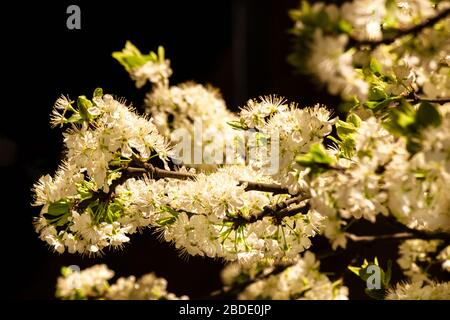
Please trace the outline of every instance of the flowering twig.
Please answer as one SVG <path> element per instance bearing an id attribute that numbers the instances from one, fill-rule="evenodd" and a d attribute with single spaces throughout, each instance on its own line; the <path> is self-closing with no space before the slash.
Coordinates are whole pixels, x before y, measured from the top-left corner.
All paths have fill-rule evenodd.
<path id="1" fill-rule="evenodd" d="M 293 216 L 299 213 L 303 214 L 307 214 L 310 208 L 309 202 L 308 204 L 283 209 L 278 211 L 274 211 L 264 210 L 257 214 L 249 217 L 237 216 L 239 217 L 229 217 L 224 220 L 226 222 L 230 222 L 234 223 L 234 227 L 236 228 L 242 225 L 248 224 L 249 223 L 253 223 L 266 217 L 270 217 L 274 218 L 277 222 L 277 224 L 281 224 L 282 218 Z"/>
<path id="2" fill-rule="evenodd" d="M 386 36 L 379 40 L 359 40 L 352 37 L 349 43 L 350 46 L 362 47 L 366 46 L 367 47 L 374 48 L 380 45 L 385 44 L 390 44 L 395 41 L 395 40 L 407 35 L 413 35 L 417 34 L 427 27 L 430 27 L 445 18 L 450 14 L 450 8 L 446 8 L 431 18 L 411 27 L 402 29 L 392 30 L 394 34 L 389 36 Z"/>
<path id="3" fill-rule="evenodd" d="M 126 168 L 126 172 L 131 175 L 139 175 L 148 174 L 156 179 L 167 178 L 178 179 L 182 180 L 191 179 L 195 179 L 196 175 L 191 173 L 165 170 L 156 167 L 151 164 L 147 163 L 142 163 L 143 168 L 129 167 Z M 288 188 L 284 188 L 277 184 L 257 182 L 252 182 L 248 181 L 240 180 L 238 185 L 245 185 L 245 191 L 255 191 L 270 192 L 276 194 L 289 194 Z"/>

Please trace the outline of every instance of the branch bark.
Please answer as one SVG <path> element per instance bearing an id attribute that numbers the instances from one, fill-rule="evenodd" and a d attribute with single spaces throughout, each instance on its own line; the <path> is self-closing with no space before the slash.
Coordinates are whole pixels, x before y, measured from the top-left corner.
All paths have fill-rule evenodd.
<path id="1" fill-rule="evenodd" d="M 141 168 L 131 167 L 127 167 L 126 170 L 127 173 L 132 176 L 140 176 L 144 174 L 149 174 L 153 178 L 157 179 L 168 178 L 183 180 L 191 179 L 195 179 L 196 175 L 191 173 L 183 172 L 171 171 L 158 168 L 148 163 L 143 163 Z M 284 188 L 277 184 L 265 183 L 259 182 L 255 182 L 240 180 L 238 185 L 245 185 L 245 191 L 253 191 L 270 192 L 274 194 L 289 194 L 288 188 Z"/>
<path id="2" fill-rule="evenodd" d="M 412 26 L 408 28 L 401 29 L 397 29 L 392 36 L 386 36 L 379 40 L 362 40 L 356 39 L 352 37 L 350 39 L 349 45 L 359 47 L 368 47 L 372 49 L 380 45 L 385 44 L 390 44 L 396 40 L 407 35 L 415 35 L 419 33 L 424 29 L 428 27 L 432 27 L 434 25 L 438 22 L 447 17 L 450 13 L 450 8 L 446 8 L 434 16 L 416 25 Z"/>
<path id="3" fill-rule="evenodd" d="M 450 97 L 442 98 L 428 98 L 420 96 L 413 92 L 414 93 L 411 93 L 407 99 L 410 102 L 416 103 L 421 102 L 427 102 L 441 104 L 449 103 L 450 101 Z"/>
<path id="4" fill-rule="evenodd" d="M 411 233 L 404 232 L 402 233 L 387 234 L 379 235 L 368 235 L 360 236 L 355 234 L 349 233 L 345 233 L 346 237 L 355 242 L 370 242 L 374 241 L 391 240 L 395 241 L 400 240 L 404 240 L 417 238 Z"/>

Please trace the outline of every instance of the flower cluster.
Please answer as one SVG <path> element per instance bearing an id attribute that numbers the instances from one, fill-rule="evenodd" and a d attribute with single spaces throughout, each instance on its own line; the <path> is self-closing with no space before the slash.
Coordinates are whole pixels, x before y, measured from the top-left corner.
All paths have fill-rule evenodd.
<path id="1" fill-rule="evenodd" d="M 252 155 L 249 164 L 255 169 L 271 177 L 275 181 L 288 188 L 291 194 L 295 194 L 306 188 L 304 176 L 309 172 L 295 162 L 297 156 L 307 153 L 313 145 L 322 143 L 324 137 L 331 133 L 334 119 L 330 119 L 332 113 L 323 106 L 317 105 L 313 107 L 300 109 L 294 104 L 289 104 L 281 97 L 272 96 L 260 98 L 259 100 L 250 100 L 240 113 L 240 119 L 235 125 L 243 129 L 248 130 L 253 142 L 250 146 Z"/>
<path id="2" fill-rule="evenodd" d="M 348 233 L 349 225 L 360 218 L 375 223 L 381 213 L 410 234 L 393 234 L 392 240 L 424 235 L 424 239 L 445 238 L 450 229 L 450 199 L 446 191 L 450 181 L 450 104 L 437 105 L 418 95 L 437 98 L 448 94 L 448 60 L 436 61 L 442 58 L 449 26 L 440 21 L 417 35 L 440 40 L 421 49 L 410 36 L 384 42 L 385 31 L 391 28 L 407 28 L 437 15 L 446 5 L 431 5 L 426 1 L 355 1 L 341 6 L 317 4 L 311 7 L 305 1 L 302 8 L 292 13 L 296 23 L 293 33 L 302 40 L 293 61 L 301 63 L 305 70 L 316 74 L 332 93 L 341 93 L 352 104 L 345 120 L 333 117 L 324 105 L 302 108 L 275 95 L 249 100 L 237 115 L 228 111 L 224 101 L 215 89 L 190 82 L 169 87 L 170 67 L 162 49 L 145 55 L 129 43 L 113 56 L 124 66 L 139 87 L 149 80 L 154 85 L 146 97 L 146 109 L 154 118 L 141 117 L 122 102 L 96 89 L 91 100 L 81 95 L 75 103 L 64 97 L 57 100 L 51 119 L 52 126 L 70 127 L 64 132 L 64 158 L 56 174 L 41 177 L 34 187 L 35 205 L 43 207 L 35 225 L 40 237 L 59 253 L 97 254 L 110 247 L 117 248 L 130 240 L 129 235 L 145 227 L 157 232 L 162 240 L 172 243 L 183 254 L 217 258 L 231 262 L 222 273 L 225 287 L 242 286 L 246 288 L 238 296 L 243 299 L 346 299 L 348 294 L 340 279 L 334 282 L 319 270 L 319 262 L 309 250 L 314 236 L 322 235 L 329 239 L 333 249 L 346 248 L 348 238 L 355 242 L 360 237 Z M 58 282 L 57 295 L 62 298 L 151 299 L 177 298 L 166 291 L 167 283 L 153 274 L 137 277 L 120 278 L 114 285 L 107 284 L 114 274 L 102 264 L 77 273 L 68 268 Z M 401 243 L 398 263 L 412 282 L 398 285 L 389 291 L 388 298 L 447 298 L 448 283 L 437 283 L 425 271 L 429 263 L 440 262 L 444 271 L 449 269 L 449 246 L 439 240 L 412 239 Z M 378 298 L 389 287 L 391 272 L 383 272 L 383 289 L 369 292 Z M 234 149 L 230 164 L 224 151 Z M 382 41 L 383 45 L 372 47 L 372 41 Z"/>
<path id="3" fill-rule="evenodd" d="M 450 160 L 448 156 L 450 151 L 450 103 L 439 107 L 440 119 L 440 125 L 427 127 L 422 132 L 421 138 L 423 142 L 420 151 L 411 156 L 406 150 L 397 153 L 387 167 L 385 175 L 389 196 L 389 207 L 391 211 L 399 220 L 413 228 L 422 229 L 433 231 L 437 230 L 450 231 L 450 201 L 446 189 L 450 182 Z"/>
<path id="4" fill-rule="evenodd" d="M 424 95 L 431 98 L 450 96 L 450 85 L 448 78 L 449 65 L 447 60 L 449 47 L 448 37 L 450 28 L 449 21 L 445 15 L 449 8 L 448 2 L 443 1 L 438 3 L 430 0 L 384 1 L 355 0 L 346 2 L 339 7 L 333 4 L 327 5 L 321 2 L 316 2 L 312 5 L 302 1 L 302 7 L 289 11 L 295 26 L 290 30 L 295 38 L 293 52 L 288 59 L 299 72 L 313 74 L 319 82 L 326 84 L 331 94 L 340 94 L 345 101 L 356 98 L 360 101 L 372 100 L 377 93 L 380 84 L 387 88 L 386 93 L 391 93 L 390 89 L 396 88 L 395 95 L 422 91 Z M 399 67 L 410 70 L 411 77 L 405 82 L 395 69 Z M 427 25 L 428 21 L 441 14 L 443 18 Z M 425 25 L 417 30 L 414 26 Z M 374 75 L 378 82 L 374 84 Z M 384 77 L 378 77 L 380 73 Z"/>
<path id="5" fill-rule="evenodd" d="M 445 282 L 439 283 L 433 282 L 425 284 L 420 282 L 416 282 L 410 283 L 399 283 L 393 288 L 389 291 L 386 297 L 387 300 L 450 300 L 450 282 Z"/>
<path id="6" fill-rule="evenodd" d="M 149 217 L 150 226 L 157 228 L 164 240 L 175 243 L 176 248 L 187 254 L 205 256 L 233 261 L 237 260 L 244 264 L 250 264 L 266 257 L 277 259 L 288 257 L 294 257 L 311 245 L 309 238 L 317 234 L 321 226 L 321 216 L 316 213 L 305 212 L 279 218 L 261 215 L 265 207 L 286 199 L 285 195 L 274 196 L 264 192 L 245 190 L 245 184 L 240 184 L 239 179 L 251 177 L 258 182 L 257 175 L 250 169 L 243 167 L 227 167 L 210 174 L 198 174 L 195 180 L 173 180 L 162 183 L 150 179 L 140 180 L 131 179 L 118 189 L 118 194 L 126 193 L 131 194 L 126 206 L 126 217 Z"/>
<path id="7" fill-rule="evenodd" d="M 125 194 L 115 195 L 113 186 L 125 177 L 125 173 L 121 170 L 121 166 L 132 161 L 147 161 L 156 156 L 165 162 L 169 151 L 165 141 L 151 121 L 137 115 L 129 108 L 109 95 L 97 91 L 92 101 L 82 96 L 78 98 L 78 108 L 74 107 L 71 101 L 63 97 L 56 102 L 52 123 L 71 126 L 64 134 L 65 159 L 53 177 L 49 175 L 41 177 L 34 187 L 35 198 L 34 205 L 42 207 L 40 215 L 35 221 L 36 231 L 40 233 L 40 238 L 45 241 L 57 251 L 61 253 L 67 248 L 70 253 L 96 253 L 108 246 L 117 247 L 130 240 L 125 234 L 136 231 L 136 226 L 132 226 L 124 222 L 124 203 L 129 195 Z"/>
<path id="8" fill-rule="evenodd" d="M 143 87 L 147 81 L 158 86 L 167 86 L 169 77 L 172 75 L 172 70 L 170 67 L 170 60 L 166 59 L 165 60 L 163 47 L 159 47 L 157 53 L 151 52 L 146 55 L 142 54 L 131 42 L 127 41 L 124 49 L 120 52 L 114 52 L 113 57 L 121 63 L 130 74 L 131 78 L 135 81 L 137 89 Z"/>
<path id="9" fill-rule="evenodd" d="M 95 299 L 118 300 L 167 300 L 188 299 L 187 295 L 179 298 L 174 294 L 167 292 L 167 282 L 164 278 L 160 278 L 151 273 L 144 275 L 137 280 L 135 276 L 123 277 L 118 278 L 116 282 L 110 285 L 108 281 L 114 277 L 114 272 L 105 265 L 95 265 L 82 271 L 64 267 L 62 270 L 62 276 L 58 278 L 57 282 L 56 297 L 60 299 L 69 300 L 78 299 Z"/>
<path id="10" fill-rule="evenodd" d="M 290 264 L 285 266 L 281 272 L 274 274 L 275 266 L 265 266 L 264 263 L 257 264 L 250 267 L 243 267 L 237 264 L 228 264 L 222 272 L 222 281 L 227 288 L 244 283 L 249 283 L 239 295 L 238 299 L 274 299 L 278 300 L 283 299 L 320 300 L 344 300 L 348 299 L 348 291 L 347 287 L 343 286 L 341 279 L 333 282 L 324 274 L 319 271 L 320 262 L 316 258 L 314 254 L 307 250 L 303 256 L 296 259 Z"/>
<path id="11" fill-rule="evenodd" d="M 402 269 L 404 274 L 414 282 L 432 281 L 428 277 L 426 270 L 435 260 L 429 255 L 435 252 L 441 244 L 441 241 L 437 240 L 431 240 L 429 241 L 417 239 L 413 239 L 411 240 L 407 240 L 399 246 L 399 253 L 400 257 L 397 261 Z M 444 257 L 445 253 L 443 250 L 443 260 L 445 259 L 443 266 L 447 263 L 448 258 Z"/>
<path id="12" fill-rule="evenodd" d="M 228 111 L 225 102 L 222 98 L 218 89 L 192 82 L 188 82 L 169 87 L 169 78 L 172 72 L 169 67 L 170 61 L 164 59 L 164 50 L 160 46 L 158 55 L 152 52 L 148 55 L 144 55 L 128 41 L 125 47 L 121 52 L 115 52 L 113 56 L 123 65 L 130 74 L 131 78 L 136 81 L 136 85 L 140 87 L 148 80 L 155 85 L 147 95 L 145 100 L 146 110 L 152 117 L 160 133 L 172 142 L 174 146 L 181 146 L 183 150 L 174 150 L 173 160 L 179 164 L 206 171 L 214 170 L 218 165 L 223 164 L 226 147 L 232 147 L 237 136 L 237 132 L 230 127 L 227 122 L 234 121 L 236 117 L 232 112 Z"/>
<path id="13" fill-rule="evenodd" d="M 94 299 L 102 296 L 107 292 L 109 287 L 108 282 L 114 275 L 114 272 L 108 269 L 106 265 L 102 264 L 103 265 L 96 265 L 86 269 L 81 272 L 69 267 L 63 267 L 61 271 L 62 275 L 57 280 L 56 293 L 56 297 L 62 299 L 87 299 L 89 298 Z"/>
<path id="14" fill-rule="evenodd" d="M 342 229 L 347 223 L 344 219 L 358 219 L 363 218 L 375 223 L 377 214 L 389 215 L 386 206 L 387 194 L 384 190 L 384 177 L 381 168 L 388 164 L 392 157 L 402 145 L 400 141 L 396 141 L 392 135 L 383 128 L 381 124 L 376 118 L 372 117 L 362 121 L 354 114 L 347 122 L 340 121 L 336 124 L 340 140 L 333 139 L 338 145 L 338 170 L 329 170 L 313 179 L 310 184 L 311 202 L 312 209 L 322 214 L 328 218 L 324 233 L 332 242 L 334 248 L 346 246 L 346 239 Z"/>
<path id="15" fill-rule="evenodd" d="M 146 111 L 153 116 L 155 124 L 160 132 L 171 141 L 174 146 L 178 145 L 184 147 L 183 152 L 190 150 L 190 154 L 183 154 L 173 155 L 179 157 L 178 161 L 184 165 L 204 170 L 213 169 L 218 165 L 223 164 L 226 147 L 232 147 L 238 133 L 226 123 L 235 120 L 236 116 L 227 110 L 225 102 L 221 97 L 218 90 L 210 86 L 205 86 L 188 81 L 177 86 L 165 87 L 156 87 L 145 97 Z"/>

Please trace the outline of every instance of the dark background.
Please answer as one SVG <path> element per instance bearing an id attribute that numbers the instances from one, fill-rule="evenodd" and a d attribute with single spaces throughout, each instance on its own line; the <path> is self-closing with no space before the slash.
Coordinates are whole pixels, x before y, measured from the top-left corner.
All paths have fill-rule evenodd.
<path id="1" fill-rule="evenodd" d="M 91 258 L 68 254 L 59 255 L 50 251 L 35 233 L 32 224 L 32 217 L 38 215 L 39 209 L 30 206 L 32 185 L 41 175 L 54 172 L 60 160 L 62 145 L 61 131 L 50 129 L 49 117 L 54 101 L 63 93 L 73 98 L 82 94 L 90 95 L 94 88 L 101 86 L 105 92 L 125 97 L 139 110 L 146 90 L 137 90 L 125 71 L 111 56 L 112 52 L 123 48 L 126 40 L 130 40 L 145 53 L 163 44 L 174 71 L 170 84 L 193 80 L 203 84 L 209 83 L 221 89 L 229 108 L 236 111 L 251 97 L 276 93 L 307 107 L 319 102 L 335 107 L 339 100 L 330 96 L 306 76 L 294 75 L 286 60 L 290 45 L 287 29 L 292 25 L 286 12 L 299 4 L 297 0 L 237 1 L 144 1 L 128 0 L 116 4 L 109 1 L 66 1 L 26 4 L 17 2 L 2 11 L 2 60 L 3 80 L 7 84 L 2 95 L 0 143 L 0 165 L 2 182 L 2 229 L 3 245 L 2 264 L 8 289 L 1 291 L 13 299 L 48 299 L 53 298 L 56 280 L 61 266 L 75 264 L 83 268 L 99 263 L 106 263 L 118 276 L 139 275 L 152 271 L 168 280 L 170 291 L 196 298 L 207 297 L 210 292 L 220 288 L 219 272 L 222 267 L 222 262 L 200 257 L 180 258 L 172 245 L 159 242 L 150 230 L 132 238 L 122 251 L 107 251 L 103 257 Z M 359 248 L 341 256 L 327 258 L 322 261 L 323 270 L 343 275 L 353 298 L 365 298 L 361 281 L 345 270 L 346 263 L 355 258 L 371 257 L 368 253 L 391 257 L 396 251 L 396 246 L 377 246 L 374 252 L 368 247 Z M 67 30 L 66 25 L 66 7 L 71 4 L 78 4 L 81 9 L 81 30 Z M 327 242 L 316 239 L 315 251 L 329 250 Z"/>

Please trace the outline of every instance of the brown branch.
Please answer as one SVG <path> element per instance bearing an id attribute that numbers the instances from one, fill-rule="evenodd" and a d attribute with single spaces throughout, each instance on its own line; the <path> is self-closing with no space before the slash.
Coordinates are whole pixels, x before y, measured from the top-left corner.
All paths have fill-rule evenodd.
<path id="1" fill-rule="evenodd" d="M 431 18 L 411 27 L 402 29 L 392 30 L 395 34 L 390 36 L 386 36 L 379 40 L 362 40 L 356 39 L 352 37 L 350 39 L 349 46 L 364 47 L 374 48 L 380 45 L 385 44 L 390 44 L 396 40 L 407 35 L 415 35 L 419 33 L 424 29 L 432 26 L 443 19 L 447 17 L 450 13 L 450 8 L 446 8 Z"/>
<path id="2" fill-rule="evenodd" d="M 427 102 L 441 104 L 449 103 L 450 101 L 450 97 L 442 98 L 428 98 L 418 95 L 414 92 L 413 92 L 407 97 L 407 101 L 414 103 L 423 102 Z"/>
<path id="3" fill-rule="evenodd" d="M 133 167 L 128 167 L 125 169 L 128 174 L 132 176 L 140 176 L 144 174 L 149 174 L 153 178 L 157 179 L 168 178 L 183 180 L 192 179 L 196 179 L 196 174 L 188 173 L 187 172 L 171 171 L 158 168 L 148 163 L 141 163 L 143 167 L 139 168 Z M 276 194 L 289 194 L 288 188 L 284 188 L 277 184 L 257 182 L 252 182 L 248 181 L 240 180 L 238 185 L 245 185 L 245 191 L 255 191 L 270 192 Z"/>
<path id="4" fill-rule="evenodd" d="M 253 223 L 266 217 L 270 217 L 274 218 L 277 222 L 277 224 L 281 224 L 282 218 L 293 216 L 299 213 L 303 214 L 307 214 L 310 208 L 309 203 L 305 205 L 300 205 L 295 207 L 287 208 L 278 211 L 274 211 L 264 210 L 257 214 L 249 217 L 237 216 L 239 217 L 228 217 L 224 219 L 224 222 L 231 222 L 234 224 L 234 228 L 237 228 L 242 225 Z"/>
<path id="5" fill-rule="evenodd" d="M 395 241 L 398 240 L 404 240 L 417 238 L 413 234 L 405 232 L 402 233 L 385 234 L 379 235 L 368 235 L 360 236 L 355 234 L 349 233 L 345 233 L 346 237 L 353 241 L 354 242 L 370 242 L 374 241 L 391 240 Z"/>
<path id="6" fill-rule="evenodd" d="M 400 222 L 391 216 L 390 218 L 386 218 L 385 220 L 389 225 L 397 230 L 397 232 L 400 232 L 412 234 L 412 238 L 417 239 L 429 240 L 436 239 L 440 239 L 448 241 L 450 241 L 450 233 L 444 232 L 429 232 L 410 228 L 404 224 Z"/>

